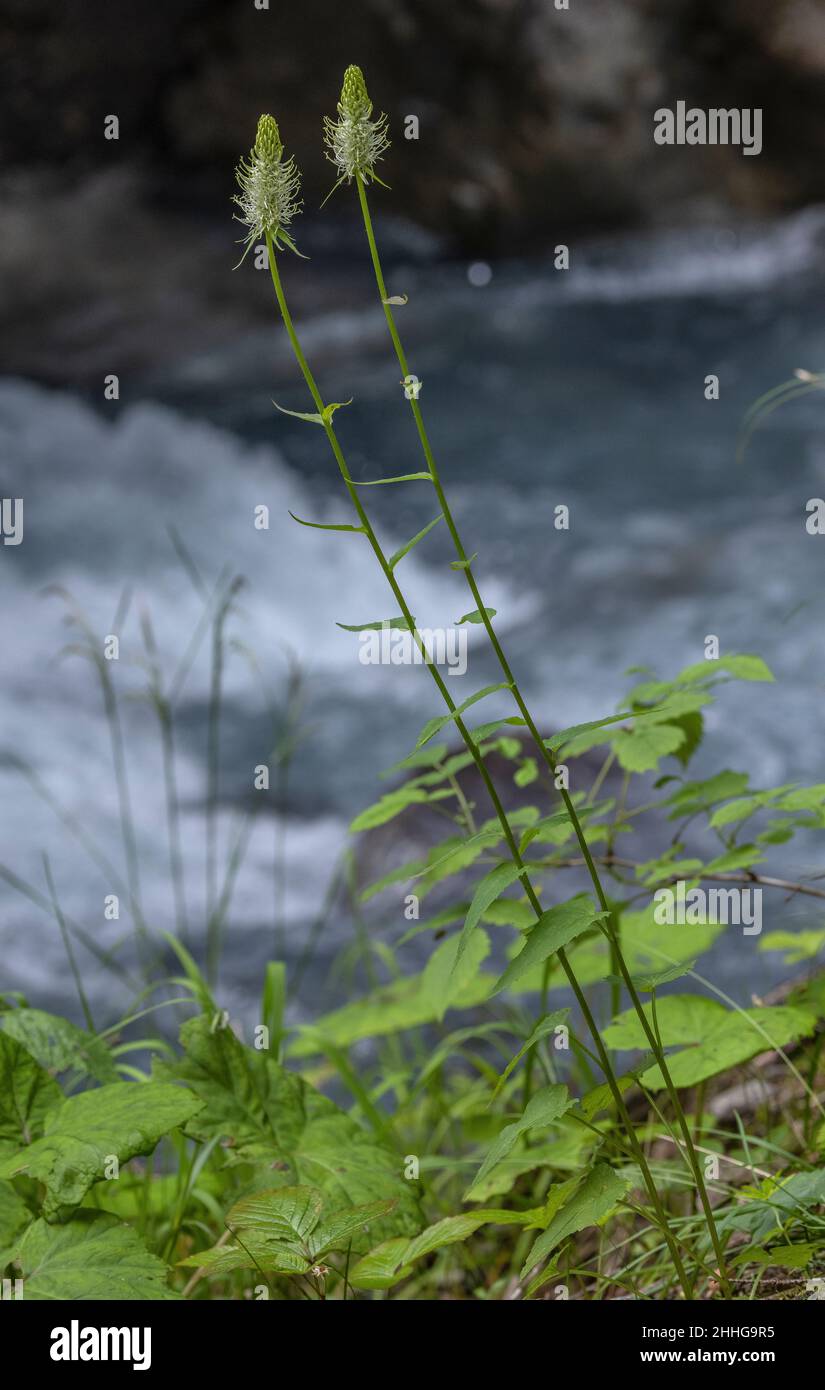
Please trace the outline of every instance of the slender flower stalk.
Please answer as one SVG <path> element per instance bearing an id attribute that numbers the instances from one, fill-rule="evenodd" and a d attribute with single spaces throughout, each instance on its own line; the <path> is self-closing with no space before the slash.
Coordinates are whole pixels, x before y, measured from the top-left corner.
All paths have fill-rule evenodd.
<path id="1" fill-rule="evenodd" d="M 323 427 L 363 532 L 390 587 L 406 624 L 470 754 L 488 793 L 510 854 L 519 871 L 519 876 L 537 920 L 542 916 L 542 907 L 496 788 L 476 742 L 456 710 L 455 704 L 437 667 L 428 660 L 426 649 L 394 572 L 378 540 L 350 473 L 333 424 L 333 406 L 325 403 L 303 351 L 292 321 L 281 281 L 275 237 L 269 229 L 264 229 L 271 275 L 280 311 L 293 351 L 317 410 L 316 422 Z M 628 1145 L 640 1170 L 686 1298 L 692 1298 L 692 1283 L 685 1269 L 676 1240 L 625 1103 L 611 1063 L 588 1003 L 569 964 L 565 951 L 559 950 L 558 957 L 594 1042 L 597 1054 L 627 1136 Z"/>
<path id="2" fill-rule="evenodd" d="M 542 908 L 499 796 L 477 744 L 461 718 L 439 671 L 428 659 L 426 648 L 416 628 L 415 620 L 377 538 L 350 474 L 334 428 L 328 406 L 324 402 L 302 349 L 293 325 L 283 290 L 273 240 L 267 236 L 271 274 L 282 317 L 295 355 L 313 399 L 363 531 L 389 584 L 406 624 L 470 754 L 482 779 L 502 829 L 509 853 L 520 871 L 520 878 L 537 920 L 542 916 Z M 635 1130 L 593 1015 L 563 950 L 558 950 L 558 957 L 594 1042 L 599 1060 L 626 1131 L 629 1146 L 642 1174 L 686 1297 L 692 1298 L 692 1285 L 685 1269 L 645 1155 L 636 1137 Z"/>
<path id="3" fill-rule="evenodd" d="M 558 790 L 579 845 L 601 909 L 609 915 L 599 924 L 609 943 L 612 969 L 620 974 L 659 1067 L 685 1141 L 686 1151 L 717 1259 L 723 1288 L 729 1292 L 725 1261 L 701 1167 L 684 1110 L 669 1071 L 662 1047 L 643 1007 L 624 958 L 605 892 L 586 839 L 580 819 L 567 789 L 562 785 Z M 485 606 L 467 554 L 444 492 L 416 392 L 407 393 L 424 457 L 461 568 L 492 647 L 517 706 L 539 755 L 547 766 L 556 785 L 557 764 L 552 752 L 546 745 L 527 706 L 493 626 L 490 612 Z M 411 374 L 387 290 L 373 228 L 367 196 L 368 173 L 355 168 L 354 175 L 377 288 L 403 379 L 408 380 Z"/>

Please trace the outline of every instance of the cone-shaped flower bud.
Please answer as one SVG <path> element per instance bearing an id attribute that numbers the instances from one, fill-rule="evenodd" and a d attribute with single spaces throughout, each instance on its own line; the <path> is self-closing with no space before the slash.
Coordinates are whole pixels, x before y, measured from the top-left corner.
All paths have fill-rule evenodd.
<path id="1" fill-rule="evenodd" d="M 282 144 L 277 124 L 272 115 L 264 114 L 259 117 L 254 152 L 262 159 L 279 159 L 282 148 Z"/>

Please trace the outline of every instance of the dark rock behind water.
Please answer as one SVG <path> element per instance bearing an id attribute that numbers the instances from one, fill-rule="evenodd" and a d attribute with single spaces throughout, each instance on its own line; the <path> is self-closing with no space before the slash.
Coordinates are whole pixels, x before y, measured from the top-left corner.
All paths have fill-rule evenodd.
<path id="1" fill-rule="evenodd" d="M 553 0 L 433 0 L 269 1 L 181 0 L 124 6 L 105 0 L 7 0 L 0 42 L 0 150 L 5 168 L 62 167 L 74 182 L 115 159 L 140 160 L 167 200 L 189 202 L 197 185 L 208 196 L 225 188 L 238 155 L 249 147 L 259 110 L 273 110 L 304 171 L 312 208 L 333 181 L 321 149 L 320 116 L 333 110 L 344 64 L 355 60 L 364 67 L 376 106 L 389 114 L 394 143 L 386 168 L 396 212 L 450 235 L 466 251 L 523 250 L 579 228 L 604 229 L 672 216 L 676 208 L 757 214 L 785 211 L 825 196 L 825 7 L 816 0 L 610 0 L 572 0 L 560 11 Z M 652 140 L 654 109 L 681 99 L 695 105 L 765 108 L 764 153 L 753 159 L 732 148 L 659 149 Z M 121 118 L 119 150 L 109 149 L 101 136 L 105 114 Z M 403 119 L 413 113 L 420 120 L 420 140 L 404 140 Z"/>

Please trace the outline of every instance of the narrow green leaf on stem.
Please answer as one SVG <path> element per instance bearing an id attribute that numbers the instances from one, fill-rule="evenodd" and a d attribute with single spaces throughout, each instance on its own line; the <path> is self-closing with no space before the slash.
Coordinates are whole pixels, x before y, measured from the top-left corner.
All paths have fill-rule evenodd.
<path id="1" fill-rule="evenodd" d="M 503 973 L 492 990 L 495 994 L 512 987 L 530 970 L 538 966 L 607 916 L 606 912 L 599 912 L 588 894 L 579 894 L 568 902 L 551 908 L 545 912 L 528 933 L 523 948 Z"/>
<path id="2" fill-rule="evenodd" d="M 325 524 L 308 521 L 300 518 L 290 511 L 289 514 L 297 523 L 309 528 L 331 531 L 358 533 L 364 534 L 364 530 L 363 526 L 357 526 L 350 524 Z"/>
<path id="3" fill-rule="evenodd" d="M 430 522 L 411 539 L 391 556 L 388 562 L 390 570 L 394 570 L 397 565 L 420 541 L 426 537 L 429 533 L 444 517 L 440 514 Z"/>
<path id="4" fill-rule="evenodd" d="M 408 619 L 402 615 L 391 619 L 376 620 L 357 625 L 349 625 L 341 623 L 335 623 L 338 627 L 351 632 L 391 630 L 413 630 L 409 625 Z"/>
<path id="5" fill-rule="evenodd" d="M 461 718 L 464 712 L 473 705 L 490 694 L 497 691 L 510 688 L 507 683 L 498 683 L 487 687 L 471 696 L 447 715 L 433 718 L 423 727 L 416 744 L 416 748 L 420 748 L 451 722 Z"/>
<path id="6" fill-rule="evenodd" d="M 400 483 L 418 480 L 432 481 L 429 473 L 421 472 L 414 473 L 367 481 L 352 479 L 352 484 L 357 487 L 367 487 Z"/>
<path id="7" fill-rule="evenodd" d="M 490 608 L 485 608 L 483 611 L 479 610 L 474 610 L 462 616 L 457 622 L 457 626 L 466 623 L 476 624 L 480 625 L 484 623 L 484 615 L 491 618 L 496 616 L 497 610 Z"/>

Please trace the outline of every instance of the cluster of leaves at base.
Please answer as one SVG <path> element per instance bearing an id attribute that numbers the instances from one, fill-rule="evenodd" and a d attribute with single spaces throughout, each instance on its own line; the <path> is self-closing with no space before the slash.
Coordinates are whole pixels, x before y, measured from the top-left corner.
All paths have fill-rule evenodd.
<path id="1" fill-rule="evenodd" d="M 403 1180 L 398 1156 L 320 1093 L 266 1054 L 245 1048 L 228 1028 L 214 1030 L 206 1017 L 195 1017 L 182 1027 L 183 1057 L 156 1065 L 153 1079 L 96 1083 L 98 1075 L 110 1075 L 111 1055 L 101 1041 L 61 1019 L 24 1007 L 6 1010 L 0 1032 L 0 1270 L 9 1266 L 22 1281 L 28 1299 L 159 1299 L 179 1296 L 168 1286 L 169 1267 L 118 1214 L 123 1198 L 119 1165 L 153 1153 L 160 1139 L 178 1132 L 217 1150 L 223 1167 L 236 1171 L 248 1208 L 255 1209 L 258 1189 L 312 1193 L 309 1206 L 324 1211 L 325 1248 L 348 1232 L 350 1247 L 358 1248 L 361 1229 L 373 1218 L 380 1238 L 413 1233 L 422 1226 L 416 1187 Z M 42 1061 L 82 1082 L 86 1088 L 67 1096 Z M 292 1186 L 311 1181 L 315 1189 Z M 17 1040 L 25 1035 L 33 1051 Z M 319 1254 L 317 1233 L 311 1254 Z"/>

